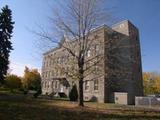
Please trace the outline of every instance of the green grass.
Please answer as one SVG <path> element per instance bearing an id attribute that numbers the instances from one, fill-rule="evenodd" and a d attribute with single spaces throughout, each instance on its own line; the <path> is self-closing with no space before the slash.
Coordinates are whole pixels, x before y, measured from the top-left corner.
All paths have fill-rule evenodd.
<path id="1" fill-rule="evenodd" d="M 17 89 L 12 89 L 5 87 L 0 87 L 0 92 L 3 93 L 7 93 L 18 94 L 22 94 L 22 91 L 20 91 Z"/>
<path id="2" fill-rule="evenodd" d="M 160 112 L 157 112 L 155 108 L 155 110 L 151 109 L 138 108 L 131 106 L 126 106 L 111 104 L 97 104 L 99 103 L 86 102 L 84 108 L 78 107 L 78 104 L 75 102 L 70 102 L 66 100 L 64 102 L 61 98 L 61 100 L 46 100 L 29 98 L 24 95 L 1 93 L 0 91 L 0 120 L 160 120 Z"/>

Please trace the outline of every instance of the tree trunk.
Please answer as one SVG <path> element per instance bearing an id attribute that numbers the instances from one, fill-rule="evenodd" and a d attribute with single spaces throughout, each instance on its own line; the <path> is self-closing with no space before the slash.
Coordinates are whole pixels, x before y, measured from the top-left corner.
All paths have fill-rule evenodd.
<path id="1" fill-rule="evenodd" d="M 83 99 L 83 86 L 84 72 L 83 68 L 84 64 L 84 58 L 80 59 L 79 59 L 78 63 L 79 69 L 79 106 L 83 107 L 84 106 Z"/>
<path id="2" fill-rule="evenodd" d="M 83 106 L 82 107 L 84 106 L 83 99 L 83 78 L 79 80 L 79 106 Z"/>

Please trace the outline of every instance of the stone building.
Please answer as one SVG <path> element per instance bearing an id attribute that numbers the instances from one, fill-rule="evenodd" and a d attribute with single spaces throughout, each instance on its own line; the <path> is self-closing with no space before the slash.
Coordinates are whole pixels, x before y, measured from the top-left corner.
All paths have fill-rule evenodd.
<path id="1" fill-rule="evenodd" d="M 97 101 L 102 103 L 109 102 L 114 102 L 114 92 L 124 92 L 128 93 L 128 104 L 134 104 L 135 96 L 142 96 L 143 94 L 142 76 L 141 57 L 140 48 L 139 33 L 137 29 L 130 21 L 126 20 L 116 24 L 111 27 L 104 25 L 96 28 L 92 30 L 89 36 L 90 39 L 95 39 L 89 49 L 86 55 L 88 59 L 89 58 L 98 54 L 100 54 L 102 58 L 98 63 L 94 65 L 92 71 L 84 80 L 84 100 L 87 101 L 92 100 Z M 58 47 L 51 50 L 43 54 L 42 78 L 42 94 L 53 94 L 57 95 L 58 93 L 62 93 L 68 96 L 70 90 L 73 84 L 77 84 L 77 81 L 67 76 L 67 73 L 63 71 L 69 71 L 70 69 L 74 70 L 76 67 L 76 65 L 71 67 L 69 65 L 72 58 L 66 50 L 62 46 L 58 46 Z M 87 62 L 85 66 L 90 65 Z M 74 47 L 75 51 L 76 53 L 76 47 Z M 61 69 L 58 69 L 60 65 Z M 63 45 L 63 39 L 62 42 Z"/>

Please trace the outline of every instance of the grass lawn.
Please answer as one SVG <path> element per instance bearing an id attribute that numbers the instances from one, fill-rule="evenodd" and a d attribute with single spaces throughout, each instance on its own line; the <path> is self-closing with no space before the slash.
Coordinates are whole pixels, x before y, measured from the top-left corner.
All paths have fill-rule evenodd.
<path id="1" fill-rule="evenodd" d="M 160 120 L 160 110 L 157 109 L 159 108 L 139 108 L 132 106 L 127 106 L 111 104 L 101 104 L 97 103 L 85 102 L 85 106 L 84 108 L 78 107 L 78 104 L 73 102 L 58 100 L 46 100 L 29 98 L 23 95 L 4 93 L 5 92 L 0 92 L 0 120 Z"/>

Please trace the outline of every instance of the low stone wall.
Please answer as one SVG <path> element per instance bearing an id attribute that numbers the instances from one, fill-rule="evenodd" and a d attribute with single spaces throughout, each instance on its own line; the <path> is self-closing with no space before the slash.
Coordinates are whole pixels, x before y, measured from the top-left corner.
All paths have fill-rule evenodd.
<path id="1" fill-rule="evenodd" d="M 150 106 L 155 105 L 160 105 L 160 98 L 156 97 L 135 97 L 135 105 L 138 105 L 136 106 L 141 105 L 146 105 Z"/>

